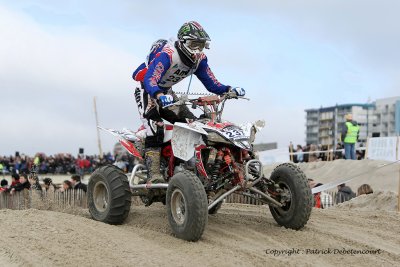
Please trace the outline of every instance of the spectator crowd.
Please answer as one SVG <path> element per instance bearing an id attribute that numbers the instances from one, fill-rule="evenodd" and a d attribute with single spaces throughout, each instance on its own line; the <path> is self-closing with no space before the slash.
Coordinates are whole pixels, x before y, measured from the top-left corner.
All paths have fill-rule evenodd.
<path id="1" fill-rule="evenodd" d="M 71 190 L 83 190 L 86 194 L 87 190 L 87 185 L 81 182 L 81 178 L 79 175 L 75 174 L 71 176 L 70 180 L 64 180 L 61 186 L 54 185 L 51 178 L 43 178 L 43 188 L 40 183 L 38 177 L 35 175 L 30 175 L 24 174 L 20 175 L 14 172 L 11 176 L 11 184 L 9 184 L 7 180 L 3 178 L 0 183 L 0 193 L 8 193 L 12 195 L 16 192 L 20 192 L 24 190 L 45 191 L 54 191 L 58 190 L 61 192 L 65 192 Z"/>
<path id="2" fill-rule="evenodd" d="M 110 153 L 104 154 L 101 158 L 97 155 L 79 155 L 75 157 L 70 154 L 63 153 L 47 156 L 43 153 L 38 153 L 33 157 L 18 153 L 14 156 L 0 156 L 0 174 L 6 174 L 17 173 L 19 174 L 28 173 L 34 165 L 38 166 L 38 174 L 77 174 L 82 175 L 91 173 L 97 168 L 109 164 L 114 164 L 126 172 L 130 172 L 135 165 L 134 158 L 128 154 L 120 151 L 114 151 L 114 156 Z M 327 146 L 311 144 L 303 146 L 299 145 L 295 147 L 291 144 L 289 148 L 290 153 L 293 153 L 293 162 L 297 163 L 306 162 L 325 161 L 345 158 L 342 145 L 338 144 L 335 150 L 329 152 Z M 357 159 L 364 159 L 365 151 L 356 150 Z"/>
<path id="3" fill-rule="evenodd" d="M 309 144 L 304 146 L 298 145 L 295 148 L 291 143 L 289 147 L 289 152 L 293 154 L 293 162 L 297 163 L 306 162 L 327 161 L 339 159 L 345 159 L 344 147 L 339 143 L 334 151 L 326 145 L 321 145 Z M 356 156 L 357 160 L 365 159 L 365 150 L 356 150 Z"/>
<path id="4" fill-rule="evenodd" d="M 374 193 L 372 187 L 368 184 L 363 184 L 357 189 L 357 193 L 353 192 L 353 190 L 347 185 L 343 183 L 337 186 L 337 191 L 333 195 L 323 191 L 313 194 L 313 207 L 318 208 L 327 208 L 350 200 L 361 195 L 366 195 Z M 308 179 L 308 184 L 311 189 L 324 185 L 321 183 L 317 183 L 312 179 Z"/>
<path id="5" fill-rule="evenodd" d="M 9 174 L 13 173 L 22 174 L 28 174 L 34 165 L 38 168 L 37 172 L 40 174 L 75 174 L 84 175 L 93 172 L 97 167 L 114 163 L 114 158 L 110 153 L 104 154 L 101 158 L 97 155 L 89 156 L 78 155 L 76 158 L 70 154 L 59 153 L 55 155 L 47 156 L 43 153 L 38 153 L 33 157 L 17 153 L 15 156 L 0 156 L 0 174 Z"/>

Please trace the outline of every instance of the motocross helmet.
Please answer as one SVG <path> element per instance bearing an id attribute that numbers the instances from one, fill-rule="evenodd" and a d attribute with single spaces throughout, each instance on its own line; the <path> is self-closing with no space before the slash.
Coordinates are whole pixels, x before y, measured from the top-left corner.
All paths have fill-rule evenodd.
<path id="1" fill-rule="evenodd" d="M 198 22 L 190 21 L 183 24 L 179 30 L 177 35 L 178 39 L 178 47 L 187 58 L 193 63 L 197 63 L 204 48 L 209 49 L 209 43 L 211 40 L 209 36 Z"/>

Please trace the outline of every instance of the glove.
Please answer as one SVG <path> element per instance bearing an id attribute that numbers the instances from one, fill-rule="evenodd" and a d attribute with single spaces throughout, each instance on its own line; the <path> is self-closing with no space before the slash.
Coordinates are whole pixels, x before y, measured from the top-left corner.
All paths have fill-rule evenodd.
<path id="1" fill-rule="evenodd" d="M 245 90 L 243 88 L 239 87 L 235 87 L 230 89 L 234 92 L 236 92 L 234 93 L 238 96 L 244 96 L 245 94 Z"/>
<path id="2" fill-rule="evenodd" d="M 161 95 L 159 98 L 160 101 L 163 108 L 170 106 L 173 104 L 173 97 L 170 95 Z"/>

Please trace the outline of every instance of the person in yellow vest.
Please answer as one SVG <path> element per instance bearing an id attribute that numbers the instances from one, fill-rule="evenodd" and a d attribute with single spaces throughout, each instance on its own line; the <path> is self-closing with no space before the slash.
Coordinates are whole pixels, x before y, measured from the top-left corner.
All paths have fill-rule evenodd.
<path id="1" fill-rule="evenodd" d="M 356 160 L 356 155 L 355 146 L 357 142 L 359 135 L 359 131 L 360 129 L 356 121 L 353 121 L 353 119 L 352 114 L 346 114 L 345 117 L 346 121 L 343 127 L 342 132 L 342 137 L 341 137 L 344 144 L 345 156 L 346 160 Z"/>
<path id="2" fill-rule="evenodd" d="M 37 154 L 34 159 L 34 163 L 33 161 L 34 165 L 36 165 L 36 166 L 40 164 L 40 158 Z"/>

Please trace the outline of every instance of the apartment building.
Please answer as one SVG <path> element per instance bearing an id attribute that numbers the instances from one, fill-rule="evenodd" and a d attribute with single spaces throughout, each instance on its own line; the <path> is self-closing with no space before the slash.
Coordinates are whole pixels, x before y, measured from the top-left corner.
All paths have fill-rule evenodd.
<path id="1" fill-rule="evenodd" d="M 388 98 L 376 100 L 374 114 L 372 122 L 372 136 L 380 137 L 395 136 L 400 133 L 400 97 L 392 97 Z"/>
<path id="2" fill-rule="evenodd" d="M 390 97 L 392 98 L 379 99 L 372 103 L 362 104 L 345 104 L 328 107 L 322 107 L 318 109 L 306 109 L 306 144 L 336 145 L 340 139 L 341 131 L 345 122 L 344 116 L 348 113 L 353 114 L 353 118 L 360 126 L 359 143 L 365 143 L 368 137 L 376 137 L 395 136 L 400 133 L 400 97 Z"/>

